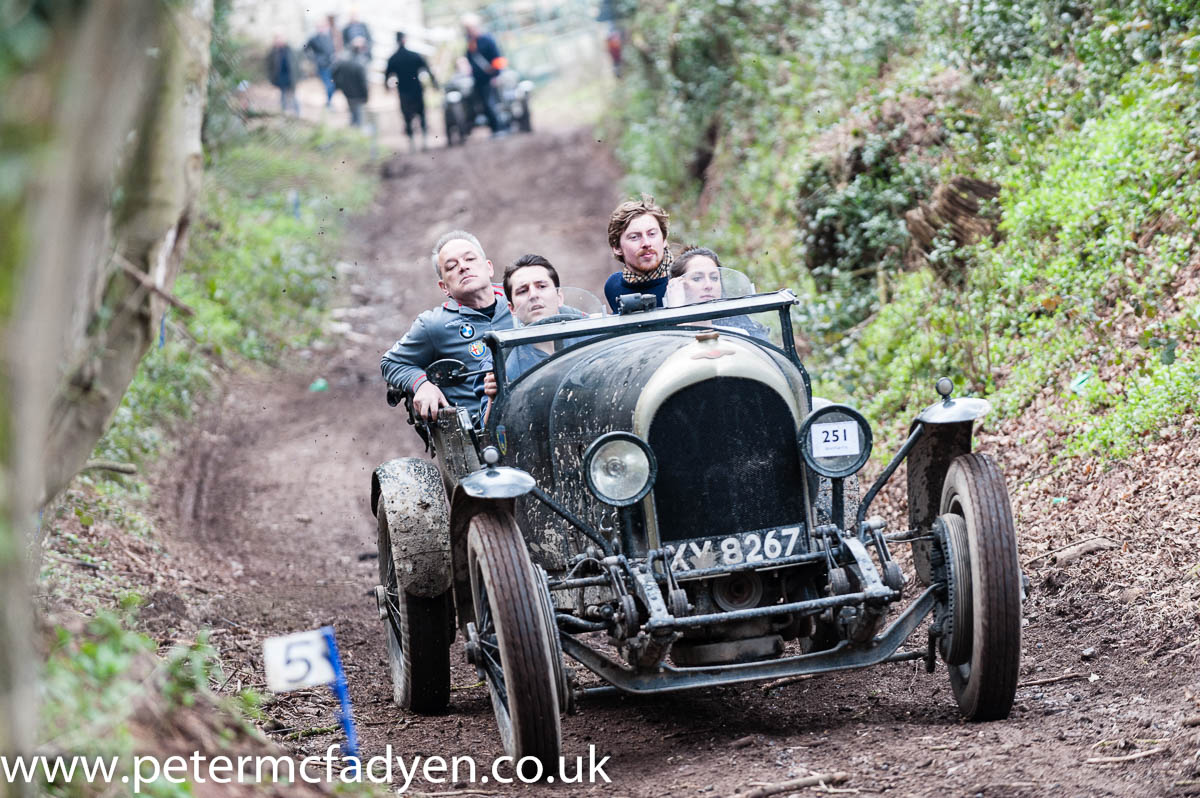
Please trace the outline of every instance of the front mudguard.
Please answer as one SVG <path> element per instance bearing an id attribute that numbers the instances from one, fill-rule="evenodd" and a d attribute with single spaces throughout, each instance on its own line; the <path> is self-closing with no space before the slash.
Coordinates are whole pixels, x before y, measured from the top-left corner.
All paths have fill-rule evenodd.
<path id="1" fill-rule="evenodd" d="M 939 513 L 942 490 L 950 464 L 956 457 L 971 452 L 974 421 L 990 411 L 990 404 L 983 399 L 961 398 L 938 402 L 925 409 L 910 426 L 910 434 L 919 424 L 925 428 L 907 457 L 907 486 L 910 529 L 929 533 Z M 918 577 L 923 584 L 931 584 L 931 567 L 929 559 L 932 547 L 928 540 L 913 543 L 914 566 Z"/>
<path id="2" fill-rule="evenodd" d="M 427 460 L 409 457 L 391 460 L 378 467 L 372 475 L 371 506 L 374 514 L 385 513 L 396 567 L 398 585 L 409 594 L 429 598 L 441 596 L 451 585 L 450 517 L 442 477 L 437 467 Z"/>
<path id="3" fill-rule="evenodd" d="M 476 515 L 490 510 L 511 515 L 515 509 L 514 498 L 479 498 L 471 495 L 460 485 L 455 488 L 451 503 L 451 516 L 450 535 L 453 569 L 453 583 L 458 622 L 465 635 L 466 623 L 474 621 L 474 605 L 471 591 L 467 541 L 471 521 Z"/>
<path id="4" fill-rule="evenodd" d="M 525 472 L 511 467 L 496 467 L 494 464 L 471 473 L 460 480 L 453 490 L 450 507 L 450 539 L 453 567 L 453 579 L 460 626 L 465 630 L 466 622 L 474 620 L 467 552 L 467 542 L 471 520 L 477 515 L 488 511 L 511 517 L 515 516 L 515 499 L 530 492 L 536 484 L 533 478 Z"/>

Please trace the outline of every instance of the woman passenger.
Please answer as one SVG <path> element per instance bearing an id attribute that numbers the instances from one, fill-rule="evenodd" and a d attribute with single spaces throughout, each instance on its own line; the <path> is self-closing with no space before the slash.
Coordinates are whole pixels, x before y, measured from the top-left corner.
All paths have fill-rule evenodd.
<path id="1" fill-rule="evenodd" d="M 670 275 L 673 281 L 679 279 L 682 291 L 681 304 L 692 304 L 721 298 L 723 294 L 721 281 L 720 264 L 717 254 L 708 248 L 700 247 L 689 247 L 671 264 Z"/>
<path id="2" fill-rule="evenodd" d="M 688 247 L 670 264 L 670 280 L 667 287 L 664 304 L 668 307 L 679 307 L 723 298 L 722 268 L 717 254 L 710 249 L 702 247 Z M 757 321 L 743 315 L 719 320 L 715 322 L 693 322 L 702 326 L 713 326 L 731 329 L 765 340 L 770 336 L 767 329 Z"/>

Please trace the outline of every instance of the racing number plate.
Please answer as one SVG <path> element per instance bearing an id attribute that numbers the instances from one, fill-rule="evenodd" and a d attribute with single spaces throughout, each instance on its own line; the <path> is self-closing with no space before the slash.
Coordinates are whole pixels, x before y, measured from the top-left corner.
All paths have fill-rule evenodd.
<path id="1" fill-rule="evenodd" d="M 761 562 L 765 563 L 805 552 L 801 539 L 801 528 L 797 525 L 743 533 L 731 536 L 707 538 L 680 543 L 672 560 L 673 570 L 683 572 L 726 565 Z"/>

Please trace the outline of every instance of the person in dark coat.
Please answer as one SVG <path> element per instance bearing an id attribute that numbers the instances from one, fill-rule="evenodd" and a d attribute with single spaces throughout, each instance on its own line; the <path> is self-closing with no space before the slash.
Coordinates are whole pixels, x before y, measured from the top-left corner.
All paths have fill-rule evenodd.
<path id="1" fill-rule="evenodd" d="M 367 60 L 370 60 L 373 41 L 370 31 L 366 24 L 359 19 L 356 11 L 351 11 L 349 15 L 349 21 L 342 31 L 343 45 L 346 49 L 350 49 L 354 40 L 361 37 L 365 42 L 364 50 Z"/>
<path id="2" fill-rule="evenodd" d="M 281 91 L 281 110 L 285 113 L 290 113 L 299 116 L 299 108 L 295 93 L 295 88 L 299 77 L 299 73 L 296 59 L 291 49 L 281 35 L 275 34 L 273 46 L 267 57 L 267 70 L 270 82 Z"/>
<path id="3" fill-rule="evenodd" d="M 439 87 L 423 56 L 405 47 L 405 34 L 399 31 L 396 35 L 398 49 L 388 60 L 385 73 L 385 85 L 389 84 L 392 77 L 395 77 L 406 134 L 410 143 L 410 150 L 415 151 L 416 147 L 413 129 L 413 120 L 419 118 L 422 135 L 422 149 L 428 149 L 428 131 L 423 94 L 423 87 L 419 77 L 421 72 L 426 72 L 435 90 Z"/>
<path id="4" fill-rule="evenodd" d="M 501 132 L 502 128 L 495 107 L 495 99 L 492 81 L 507 64 L 492 36 L 482 31 L 481 22 L 476 14 L 467 14 L 462 18 L 467 40 L 467 58 L 470 65 L 474 82 L 473 91 L 476 103 L 483 111 L 493 135 Z"/>
<path id="5" fill-rule="evenodd" d="M 368 98 L 368 88 L 366 70 L 365 40 L 357 38 L 352 41 L 350 51 L 336 61 L 332 70 L 332 78 L 337 89 L 341 91 L 347 100 L 350 112 L 350 126 L 359 127 L 363 125 L 363 110 Z"/>
<path id="6" fill-rule="evenodd" d="M 316 32 L 308 39 L 303 48 L 313 63 L 320 78 L 325 86 L 327 94 L 327 108 L 331 104 L 332 98 L 336 90 L 332 78 L 332 70 L 335 54 L 334 42 L 330 34 L 330 29 L 327 22 L 320 22 Z"/>

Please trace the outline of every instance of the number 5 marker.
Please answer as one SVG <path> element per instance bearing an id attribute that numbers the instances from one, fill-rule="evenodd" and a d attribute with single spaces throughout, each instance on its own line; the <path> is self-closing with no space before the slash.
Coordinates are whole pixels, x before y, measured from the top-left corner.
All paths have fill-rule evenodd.
<path id="1" fill-rule="evenodd" d="M 332 626 L 325 626 L 320 629 L 284 636 L 268 638 L 263 641 L 264 666 L 268 688 L 274 692 L 285 692 L 325 684 L 331 685 L 340 703 L 339 719 L 348 739 L 343 749 L 346 756 L 357 757 L 357 737 L 353 721 L 347 685 Z"/>

